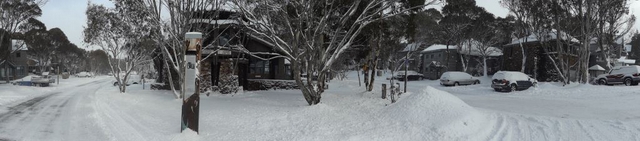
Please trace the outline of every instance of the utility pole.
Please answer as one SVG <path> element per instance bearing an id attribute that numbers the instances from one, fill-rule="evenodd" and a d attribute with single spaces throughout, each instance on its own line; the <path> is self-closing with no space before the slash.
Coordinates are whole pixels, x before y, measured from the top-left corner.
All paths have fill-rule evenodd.
<path id="1" fill-rule="evenodd" d="M 182 112 L 181 117 L 181 132 L 188 128 L 198 133 L 199 117 L 199 101 L 200 97 L 199 82 L 199 67 L 201 56 L 202 37 L 202 33 L 198 32 L 188 32 L 185 36 L 186 41 L 185 60 L 186 65 L 184 69 L 183 73 L 185 77 L 183 77 L 184 81 L 183 88 L 185 93 L 192 93 L 192 95 L 185 99 L 185 96 L 183 96 Z"/>
<path id="2" fill-rule="evenodd" d="M 60 63 L 58 63 L 57 68 L 57 75 L 56 73 L 57 77 L 57 85 L 59 85 L 60 77 L 60 73 L 61 75 L 60 70 Z"/>

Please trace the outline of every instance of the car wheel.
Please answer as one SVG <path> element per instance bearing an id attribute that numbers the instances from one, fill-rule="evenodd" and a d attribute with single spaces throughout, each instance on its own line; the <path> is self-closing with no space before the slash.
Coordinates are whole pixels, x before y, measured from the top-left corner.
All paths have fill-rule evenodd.
<path id="1" fill-rule="evenodd" d="M 599 85 L 606 85 L 607 83 L 605 79 L 599 79 L 598 82 Z"/>
<path id="2" fill-rule="evenodd" d="M 517 90 L 517 85 L 516 84 L 512 84 L 510 87 L 510 91 L 512 92 Z"/>
<path id="3" fill-rule="evenodd" d="M 476 81 L 475 80 L 474 85 L 476 84 L 480 84 L 480 81 Z"/>
<path id="4" fill-rule="evenodd" d="M 533 85 L 533 87 L 538 87 L 538 86 L 537 82 L 534 82 Z"/>
<path id="5" fill-rule="evenodd" d="M 456 82 L 455 81 L 454 86 L 459 86 L 459 84 L 460 83 Z"/>
<path id="6" fill-rule="evenodd" d="M 502 89 L 496 88 L 494 88 L 494 90 L 500 92 L 501 90 Z"/>
<path id="7" fill-rule="evenodd" d="M 626 78 L 624 81 L 624 84 L 627 86 L 631 86 L 632 84 L 631 85 L 632 81 L 630 78 Z"/>

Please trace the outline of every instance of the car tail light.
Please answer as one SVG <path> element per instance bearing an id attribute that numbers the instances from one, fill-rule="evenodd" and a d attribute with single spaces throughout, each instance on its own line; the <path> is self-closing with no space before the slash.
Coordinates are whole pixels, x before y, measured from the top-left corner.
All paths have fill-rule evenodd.
<path id="1" fill-rule="evenodd" d="M 506 85 L 507 84 L 509 83 L 507 82 L 510 82 L 505 79 L 503 79 L 502 82 L 503 83 Z"/>
<path id="2" fill-rule="evenodd" d="M 634 77 L 636 77 L 640 76 L 640 73 L 637 73 L 633 74 Z"/>

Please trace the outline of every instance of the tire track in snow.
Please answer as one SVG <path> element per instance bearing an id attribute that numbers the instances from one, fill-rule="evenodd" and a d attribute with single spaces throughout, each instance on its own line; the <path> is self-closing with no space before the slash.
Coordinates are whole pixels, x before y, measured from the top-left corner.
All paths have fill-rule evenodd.
<path id="1" fill-rule="evenodd" d="M 638 134 L 640 134 L 640 126 L 633 123 L 620 121 L 585 120 L 579 119 L 568 119 L 551 117 L 524 115 L 505 113 L 490 113 L 492 118 L 492 124 L 487 127 L 492 128 L 490 134 L 484 139 L 493 141 L 500 140 L 520 140 L 524 141 L 529 140 L 582 140 L 586 141 L 593 140 L 639 140 Z"/>
<path id="2" fill-rule="evenodd" d="M 589 140 L 594 141 L 596 140 L 592 134 L 587 130 L 583 124 L 583 123 L 577 120 L 575 121 L 576 125 L 580 128 L 579 129 L 585 133 Z"/>
<path id="3" fill-rule="evenodd" d="M 59 92 L 54 92 L 56 93 L 52 93 L 45 95 L 36 97 L 16 105 L 8 108 L 9 110 L 8 112 L 1 114 L 0 115 L 0 124 L 2 124 L 6 122 L 7 120 L 12 119 L 16 116 L 18 116 L 24 112 L 28 109 L 30 110 L 34 110 L 34 105 L 36 105 L 46 99 L 51 97 L 52 96 L 61 93 Z M 0 129 L 2 128 L 1 126 Z"/>
<path id="4" fill-rule="evenodd" d="M 9 111 L 0 115 L 0 139 L 13 140 L 66 140 L 71 139 L 68 134 L 70 132 L 68 128 L 71 123 L 87 124 L 84 122 L 70 121 L 74 113 L 70 111 L 75 107 L 69 107 L 69 104 L 72 99 L 83 96 L 84 92 L 89 91 L 93 91 L 96 87 L 98 83 L 107 82 L 103 80 L 98 80 L 67 88 L 63 88 L 64 90 L 35 97 L 14 106 L 8 107 Z"/>

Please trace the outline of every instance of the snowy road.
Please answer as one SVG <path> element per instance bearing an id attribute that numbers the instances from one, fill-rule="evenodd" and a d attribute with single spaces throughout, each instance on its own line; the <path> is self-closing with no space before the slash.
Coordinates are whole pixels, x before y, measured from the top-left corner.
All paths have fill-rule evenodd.
<path id="1" fill-rule="evenodd" d="M 180 133 L 179 126 L 181 100 L 175 98 L 172 92 L 143 89 L 143 85 L 130 85 L 124 94 L 108 83 L 114 78 L 104 77 L 72 80 L 50 88 L 40 88 L 0 85 L 0 141 L 11 140 L 192 140 L 463 140 L 475 141 L 530 140 L 640 140 L 640 86 L 609 86 L 575 85 L 564 87 L 551 83 L 542 83 L 539 87 L 511 93 L 494 92 L 486 82 L 478 85 L 455 87 L 442 87 L 435 81 L 426 80 L 409 82 L 408 91 L 395 105 L 388 100 L 381 100 L 379 91 L 365 92 L 356 79 L 331 82 L 331 88 L 323 96 L 323 103 L 313 106 L 308 106 L 298 90 L 249 91 L 232 95 L 220 95 L 202 96 L 200 132 L 197 136 L 194 132 Z M 375 85 L 389 82 L 378 77 Z"/>
<path id="2" fill-rule="evenodd" d="M 0 108 L 7 108 L 6 112 L 0 112 L 0 140 L 98 140 L 105 139 L 104 133 L 98 128 L 94 128 L 95 122 L 89 115 L 94 112 L 89 103 L 97 90 L 104 86 L 108 86 L 109 79 L 101 78 L 86 82 L 58 88 L 50 92 L 46 92 L 25 101 L 4 105 L 0 105 Z M 41 89 L 33 87 L 32 89 Z"/>
<path id="3" fill-rule="evenodd" d="M 527 90 L 508 93 L 496 92 L 487 84 L 456 87 L 442 87 L 435 81 L 423 81 L 408 85 L 414 89 L 418 89 L 426 84 L 450 93 L 456 96 L 470 105 L 487 114 L 491 127 L 487 128 L 486 140 L 640 140 L 640 113 L 638 109 L 640 105 L 640 87 L 618 86 L 603 86 L 583 85 L 563 87 L 549 83 L 545 83 L 538 87 Z"/>

